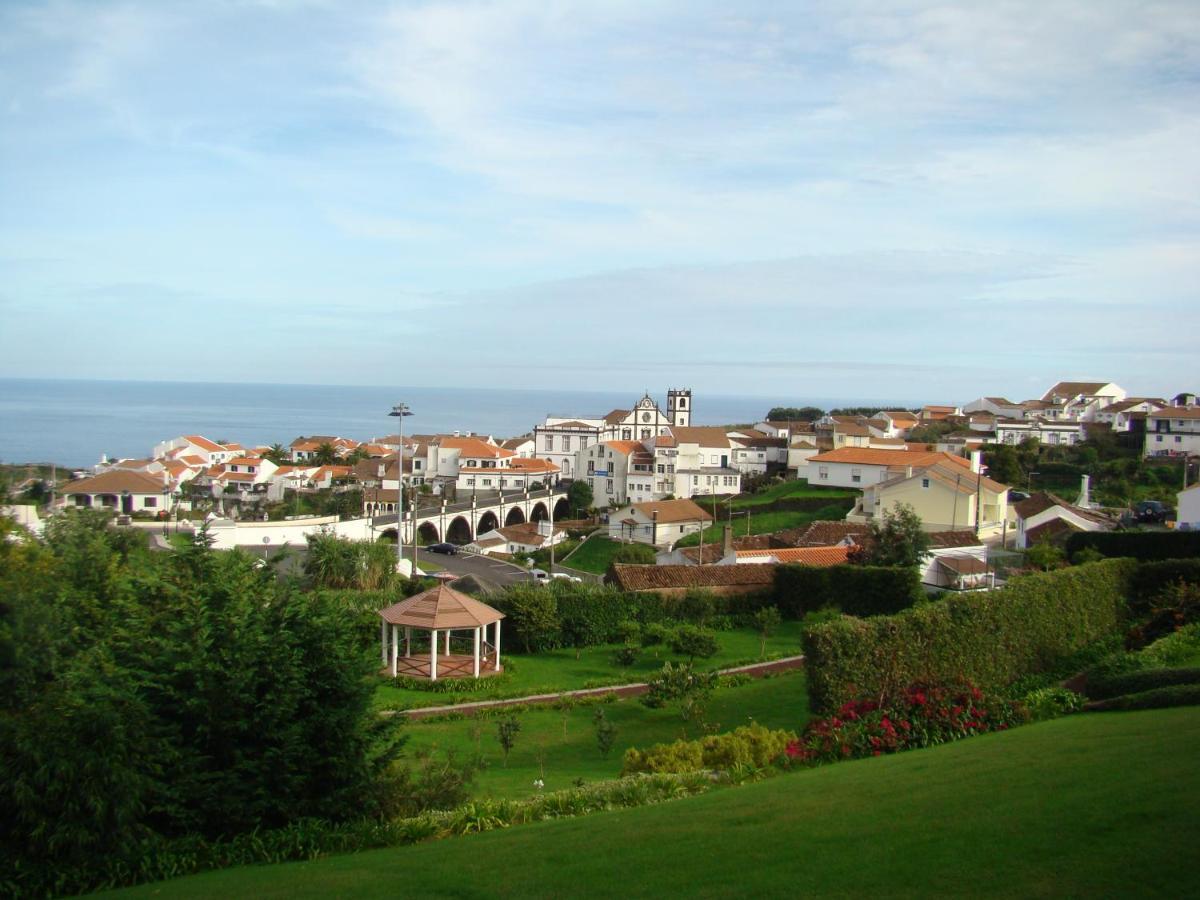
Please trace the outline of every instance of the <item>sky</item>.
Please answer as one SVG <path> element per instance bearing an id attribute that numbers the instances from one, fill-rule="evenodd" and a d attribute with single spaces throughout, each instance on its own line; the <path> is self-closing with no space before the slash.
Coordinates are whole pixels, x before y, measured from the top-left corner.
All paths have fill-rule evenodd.
<path id="1" fill-rule="evenodd" d="M 1012 0 L 960 4 L 907 2 L 769 3 L 528 0 L 410 3 L 243 0 L 0 2 L 0 10 L 0 376 L 622 390 L 672 383 L 711 393 L 964 402 L 984 394 L 1034 398 L 1059 379 L 1116 381 L 1135 395 L 1169 395 L 1200 386 L 1200 3 Z"/>

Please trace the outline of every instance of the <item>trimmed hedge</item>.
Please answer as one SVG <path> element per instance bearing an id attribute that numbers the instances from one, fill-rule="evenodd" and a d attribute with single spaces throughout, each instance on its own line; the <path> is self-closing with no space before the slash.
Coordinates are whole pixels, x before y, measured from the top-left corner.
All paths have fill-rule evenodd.
<path id="1" fill-rule="evenodd" d="M 1083 707 L 1088 711 L 1117 711 L 1151 709 L 1190 705 L 1200 705 L 1200 685 L 1194 684 L 1163 687 L 1133 694 L 1127 694 L 1109 699 L 1091 702 Z"/>
<path id="2" fill-rule="evenodd" d="M 1086 686 L 1086 693 L 1090 700 L 1101 700 L 1176 685 L 1195 684 L 1200 685 L 1200 668 L 1194 667 L 1150 669 L 1123 673 L 1104 678 L 1089 679 Z"/>
<path id="3" fill-rule="evenodd" d="M 1002 590 L 952 596 L 933 604 L 925 604 L 893 616 L 859 619 L 846 616 L 807 628 L 803 636 L 811 709 L 826 713 L 865 696 L 885 703 L 915 683 L 954 683 L 969 681 L 989 693 L 999 693 L 1022 676 L 1051 669 L 1065 657 L 1117 631 L 1123 623 L 1126 598 L 1138 567 L 1133 560 L 1116 559 L 1019 577 Z"/>
<path id="4" fill-rule="evenodd" d="M 1086 548 L 1092 548 L 1109 558 L 1129 557 L 1144 561 L 1178 560 L 1200 557 L 1200 532 L 1188 531 L 1116 532 L 1077 532 L 1070 535 L 1066 543 L 1066 552 L 1073 559 L 1076 553 Z"/>
<path id="5" fill-rule="evenodd" d="M 774 599 L 783 616 L 798 619 L 811 612 L 830 607 L 852 616 L 869 616 L 893 614 L 910 607 L 925 596 L 919 571 L 914 567 L 891 567 L 844 565 L 817 567 L 802 565 L 782 565 L 777 567 L 774 580 Z"/>

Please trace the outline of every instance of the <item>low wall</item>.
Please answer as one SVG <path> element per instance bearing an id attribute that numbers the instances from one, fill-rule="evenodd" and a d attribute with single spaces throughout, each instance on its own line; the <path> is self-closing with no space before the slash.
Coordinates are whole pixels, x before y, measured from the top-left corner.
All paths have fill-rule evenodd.
<path id="1" fill-rule="evenodd" d="M 335 516 L 324 516 L 292 521 L 254 522 L 231 522 L 211 525 L 209 532 L 217 549 L 230 549 L 237 546 L 278 547 L 287 544 L 294 546 L 304 546 L 306 536 L 324 531 L 355 540 L 371 540 L 374 536 L 370 519 L 364 518 L 341 521 Z"/>

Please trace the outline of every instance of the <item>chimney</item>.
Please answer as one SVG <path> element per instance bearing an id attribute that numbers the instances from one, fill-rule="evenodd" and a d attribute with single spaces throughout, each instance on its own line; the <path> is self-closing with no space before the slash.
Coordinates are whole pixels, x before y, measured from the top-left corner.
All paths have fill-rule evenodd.
<path id="1" fill-rule="evenodd" d="M 979 450 L 975 450 L 971 452 L 970 459 L 970 471 L 975 474 L 980 474 L 981 470 L 981 464 L 982 452 Z"/>
<path id="2" fill-rule="evenodd" d="M 1081 490 L 1077 506 L 1083 509 L 1091 509 L 1090 498 L 1090 476 L 1085 474 L 1081 476 Z"/>
<path id="3" fill-rule="evenodd" d="M 734 553 L 734 548 L 732 530 L 728 525 L 723 527 L 723 551 L 722 558 L 728 557 Z"/>
<path id="4" fill-rule="evenodd" d="M 658 509 L 651 509 L 651 515 L 652 521 L 657 522 L 658 518 Z"/>

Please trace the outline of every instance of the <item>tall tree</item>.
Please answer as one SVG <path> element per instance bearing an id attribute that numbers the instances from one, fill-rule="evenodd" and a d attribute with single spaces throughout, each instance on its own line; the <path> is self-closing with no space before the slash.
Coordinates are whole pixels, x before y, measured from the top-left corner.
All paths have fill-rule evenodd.
<path id="1" fill-rule="evenodd" d="M 873 519 L 869 526 L 870 538 L 857 556 L 858 561 L 868 565 L 889 566 L 918 566 L 930 547 L 929 535 L 922 529 L 922 521 L 911 505 L 899 503 L 880 519 Z"/>

